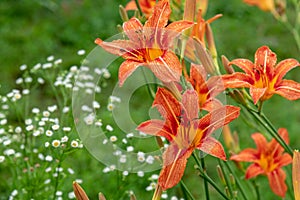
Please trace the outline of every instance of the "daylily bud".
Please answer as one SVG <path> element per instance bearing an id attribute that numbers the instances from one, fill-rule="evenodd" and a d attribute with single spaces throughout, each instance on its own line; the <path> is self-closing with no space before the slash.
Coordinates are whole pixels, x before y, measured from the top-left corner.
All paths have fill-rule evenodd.
<path id="1" fill-rule="evenodd" d="M 160 200 L 161 199 L 162 189 L 160 185 L 158 184 L 157 183 L 156 188 L 154 194 L 152 198 L 152 200 Z"/>
<path id="2" fill-rule="evenodd" d="M 233 90 L 235 91 L 230 91 L 228 94 L 238 103 L 242 104 L 243 105 L 247 105 L 246 99 L 248 98 L 244 96 L 243 92 L 242 92 L 238 90 Z"/>
<path id="3" fill-rule="evenodd" d="M 73 187 L 74 193 L 77 199 L 78 200 L 89 200 L 89 199 L 82 187 L 76 182 L 74 180 L 73 185 Z"/>
<path id="4" fill-rule="evenodd" d="M 99 200 L 106 200 L 105 196 L 101 193 L 100 192 L 98 196 Z"/>
<path id="5" fill-rule="evenodd" d="M 221 165 L 217 165 L 217 172 L 220 179 L 223 185 L 226 185 L 226 183 L 224 175 L 222 170 L 220 166 Z"/>
<path id="6" fill-rule="evenodd" d="M 235 72 L 232 66 L 230 64 L 229 66 L 229 61 L 226 56 L 222 55 L 221 57 L 223 66 L 224 66 L 224 68 L 228 74 L 231 74 Z"/>
<path id="7" fill-rule="evenodd" d="M 130 200 L 137 200 L 134 194 L 132 194 L 134 193 L 130 194 Z"/>
<path id="8" fill-rule="evenodd" d="M 128 15 L 125 9 L 122 5 L 119 5 L 119 13 L 123 22 L 125 22 L 129 20 Z"/>
<path id="9" fill-rule="evenodd" d="M 218 71 L 217 71 L 212 58 L 208 53 L 205 48 L 201 43 L 201 41 L 197 38 L 194 37 L 194 41 L 196 42 L 195 49 L 196 47 L 196 55 L 200 60 L 203 66 L 207 72 L 207 73 L 212 74 L 218 74 Z"/>
<path id="10" fill-rule="evenodd" d="M 231 185 L 235 188 L 236 184 L 235 177 L 231 174 L 229 174 L 229 177 Z"/>
<path id="11" fill-rule="evenodd" d="M 234 153 L 238 153 L 240 149 L 239 147 L 238 138 L 237 134 L 234 135 L 231 133 L 229 125 L 225 125 L 223 128 L 223 136 L 225 144 L 225 145 L 230 151 Z"/>
<path id="12" fill-rule="evenodd" d="M 194 21 L 196 6 L 196 0 L 186 0 L 185 4 L 184 13 L 183 20 L 192 21 Z"/>
<path id="13" fill-rule="evenodd" d="M 197 0 L 196 6 L 197 10 L 201 9 L 202 12 L 201 13 L 203 17 L 206 13 L 208 5 L 208 0 Z"/>
<path id="14" fill-rule="evenodd" d="M 164 147 L 164 144 L 161 138 L 162 137 L 157 136 L 156 139 L 157 142 L 159 147 L 162 148 Z"/>
<path id="15" fill-rule="evenodd" d="M 293 184 L 295 200 L 300 200 L 300 154 L 298 150 L 295 150 L 293 155 L 292 172 Z"/>
<path id="16" fill-rule="evenodd" d="M 212 57 L 214 64 L 216 68 L 216 70 L 219 74 L 219 71 L 217 59 L 217 52 L 214 40 L 213 33 L 211 27 L 209 23 L 206 23 L 206 30 L 205 35 L 206 33 L 206 38 L 208 46 L 209 51 Z"/>
<path id="17" fill-rule="evenodd" d="M 119 24 L 118 23 L 117 28 L 118 32 L 121 33 L 123 32 L 123 29 L 121 25 Z"/>

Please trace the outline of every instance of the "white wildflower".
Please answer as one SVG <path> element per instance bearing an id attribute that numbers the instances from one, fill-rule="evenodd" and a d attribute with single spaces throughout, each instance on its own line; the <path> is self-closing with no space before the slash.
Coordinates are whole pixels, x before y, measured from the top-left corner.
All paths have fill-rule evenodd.
<path id="1" fill-rule="evenodd" d="M 143 177 L 144 176 L 144 172 L 142 171 L 138 171 L 137 174 L 139 177 Z"/>
<path id="2" fill-rule="evenodd" d="M 132 146 L 127 146 L 127 149 L 126 147 L 127 152 L 130 152 L 134 151 L 134 147 Z"/>
<path id="3" fill-rule="evenodd" d="M 69 140 L 68 136 L 65 136 L 61 138 L 61 142 L 64 143 L 68 141 Z"/>
<path id="4" fill-rule="evenodd" d="M 106 130 L 111 131 L 109 132 L 113 131 L 113 127 L 110 125 L 106 125 Z"/>
<path id="5" fill-rule="evenodd" d="M 46 60 L 49 62 L 53 61 L 55 57 L 53 55 L 49 55 L 51 56 L 48 56 Z"/>
<path id="6" fill-rule="evenodd" d="M 71 130 L 71 127 L 63 127 L 63 131 L 68 132 L 72 131 Z"/>
<path id="7" fill-rule="evenodd" d="M 72 168 L 68 168 L 67 170 L 70 174 L 74 174 L 75 173 L 73 169 Z"/>
<path id="8" fill-rule="evenodd" d="M 5 156 L 2 156 L 1 154 L 0 159 L 0 163 L 4 162 L 5 160 Z"/>
<path id="9" fill-rule="evenodd" d="M 55 131 L 59 129 L 61 127 L 57 124 L 55 124 L 51 126 L 52 130 L 54 130 Z"/>
<path id="10" fill-rule="evenodd" d="M 20 66 L 20 70 L 23 71 L 27 69 L 27 65 L 25 64 L 24 64 Z"/>
<path id="11" fill-rule="evenodd" d="M 58 105 L 51 105 L 53 106 L 48 106 L 48 111 L 52 112 L 56 111 L 58 107 L 56 106 Z"/>
<path id="12" fill-rule="evenodd" d="M 52 146 L 56 148 L 59 147 L 61 142 L 58 140 L 53 140 L 52 142 Z"/>
<path id="13" fill-rule="evenodd" d="M 117 137 L 113 135 L 113 136 L 110 137 L 110 141 L 112 142 L 116 142 L 118 138 Z"/>
<path id="14" fill-rule="evenodd" d="M 84 55 L 85 54 L 85 50 L 81 49 L 82 50 L 78 50 L 77 53 L 79 55 Z"/>
<path id="15" fill-rule="evenodd" d="M 45 158 L 45 160 L 49 162 L 53 161 L 53 157 L 49 155 L 48 154 Z"/>
<path id="16" fill-rule="evenodd" d="M 53 131 L 49 130 L 46 130 L 45 134 L 47 135 L 45 136 L 51 137 L 53 135 Z"/>
<path id="17" fill-rule="evenodd" d="M 78 143 L 76 140 L 72 140 L 71 143 L 71 147 L 76 148 L 77 148 L 79 144 Z"/>

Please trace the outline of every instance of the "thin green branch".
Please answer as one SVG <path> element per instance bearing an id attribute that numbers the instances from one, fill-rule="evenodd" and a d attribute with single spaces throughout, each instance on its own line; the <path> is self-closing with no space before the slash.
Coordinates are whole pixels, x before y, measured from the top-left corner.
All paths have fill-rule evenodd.
<path id="1" fill-rule="evenodd" d="M 183 190 L 187 197 L 188 196 L 191 200 L 195 200 L 195 199 L 190 191 L 182 180 L 181 179 L 180 183 Z"/>
<path id="2" fill-rule="evenodd" d="M 215 189 L 224 199 L 229 200 L 230 200 L 226 195 L 218 186 L 207 174 L 203 173 L 203 172 L 200 167 L 201 167 L 201 163 L 198 157 L 195 153 L 194 151 L 193 154 L 192 154 L 198 167 L 198 171 L 200 172 L 199 176 L 207 180 L 207 182 L 211 184 L 212 187 L 215 188 Z"/>
<path id="3" fill-rule="evenodd" d="M 204 185 L 205 191 L 206 200 L 209 200 L 210 199 L 208 187 L 208 183 L 206 179 L 202 180 L 204 181 Z M 203 170 L 203 173 L 207 175 L 205 163 L 205 161 L 203 157 L 201 159 L 201 166 Z"/>
<path id="4" fill-rule="evenodd" d="M 248 198 L 245 192 L 245 189 L 238 178 L 235 179 L 235 180 L 238 187 L 239 188 L 242 195 L 245 200 L 248 200 Z M 228 162 L 224 161 L 224 163 L 227 168 L 231 174 L 235 177 L 237 177 L 237 176 L 233 170 Z"/>

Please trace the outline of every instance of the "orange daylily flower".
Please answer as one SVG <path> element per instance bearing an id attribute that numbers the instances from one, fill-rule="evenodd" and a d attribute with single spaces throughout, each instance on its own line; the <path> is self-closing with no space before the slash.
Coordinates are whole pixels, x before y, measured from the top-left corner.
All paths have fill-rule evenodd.
<path id="1" fill-rule="evenodd" d="M 295 150 L 293 156 L 292 172 L 293 184 L 295 200 L 300 200 L 300 155 L 299 151 Z"/>
<path id="2" fill-rule="evenodd" d="M 265 11 L 271 11 L 275 10 L 275 5 L 274 0 L 244 0 L 244 2 L 250 5 L 257 6 L 262 10 Z"/>
<path id="3" fill-rule="evenodd" d="M 269 181 L 270 186 L 272 190 L 275 194 L 279 196 L 284 197 L 287 190 L 287 187 L 285 183 L 286 175 L 282 167 L 287 165 L 292 162 L 292 157 L 288 153 L 284 153 L 284 149 L 274 138 L 268 143 L 265 137 L 260 133 L 256 133 L 251 135 L 258 149 L 249 148 L 245 149 L 238 154 L 231 156 L 231 160 L 237 161 L 239 162 L 243 161 L 248 162 L 254 162 L 248 168 L 245 175 L 246 179 L 249 179 L 256 176 L 261 174 L 267 176 Z M 287 129 L 281 128 L 277 131 L 287 144 L 289 141 Z"/>
<path id="4" fill-rule="evenodd" d="M 165 82 L 179 81 L 181 74 L 182 68 L 178 58 L 169 48 L 173 43 L 175 38 L 183 31 L 193 25 L 193 22 L 181 21 L 174 22 L 165 27 L 168 22 L 168 18 L 171 12 L 168 0 L 162 0 L 157 3 L 154 9 L 153 15 L 147 20 L 144 26 L 141 23 L 137 18 L 133 18 L 123 24 L 123 28 L 126 35 L 128 36 L 129 40 L 115 40 L 111 42 L 105 42 L 98 38 L 95 42 L 97 44 L 110 53 L 120 56 L 127 60 L 121 64 L 119 71 L 119 77 L 120 85 L 122 85 L 128 76 L 130 76 L 137 67 L 142 66 L 150 68 L 157 78 Z"/>
<path id="5" fill-rule="evenodd" d="M 163 190 L 165 190 L 174 186 L 181 180 L 186 166 L 187 160 L 195 149 L 198 149 L 206 153 L 224 160 L 227 158 L 221 143 L 210 135 L 217 129 L 227 124 L 239 116 L 240 108 L 232 106 L 224 106 L 213 111 L 212 111 L 200 119 L 198 115 L 198 94 L 193 90 L 187 90 L 182 96 L 182 101 L 180 102 L 167 90 L 159 87 L 153 104 L 158 110 L 165 120 L 152 119 L 139 125 L 137 129 L 147 134 L 165 137 L 170 143 L 163 155 L 163 167 L 159 175 L 158 183 Z"/>
<path id="6" fill-rule="evenodd" d="M 292 69 L 300 65 L 298 61 L 294 59 L 286 59 L 280 62 L 276 65 L 277 58 L 275 53 L 270 50 L 267 46 L 262 46 L 256 51 L 255 56 L 255 60 L 253 64 L 250 60 L 244 59 L 235 59 L 228 64 L 233 64 L 237 66 L 242 69 L 245 73 L 238 72 L 228 75 L 223 75 L 222 78 L 224 82 L 224 86 L 227 88 L 236 88 L 245 87 L 250 88 L 250 94 L 252 97 L 255 105 L 259 100 L 262 101 L 266 100 L 270 98 L 275 94 L 279 94 L 289 100 L 295 100 L 300 98 L 300 84 L 296 82 L 291 80 L 287 80 L 283 79 L 286 73 Z"/>
<path id="7" fill-rule="evenodd" d="M 222 107 L 222 103 L 217 99 L 215 97 L 220 93 L 226 89 L 219 83 L 223 83 L 219 77 L 215 76 L 212 77 L 207 80 L 207 73 L 205 69 L 202 65 L 197 65 L 192 63 L 190 69 L 190 76 L 185 78 L 191 83 L 191 84 L 198 95 L 199 108 L 207 111 L 211 111 L 217 108 Z"/>
<path id="8" fill-rule="evenodd" d="M 138 0 L 138 2 L 143 13 L 145 14 L 146 18 L 150 18 L 148 17 L 152 14 L 154 6 L 155 6 L 156 2 L 156 0 Z M 137 10 L 137 6 L 135 0 L 131 0 L 126 6 L 125 9 L 128 10 Z"/>

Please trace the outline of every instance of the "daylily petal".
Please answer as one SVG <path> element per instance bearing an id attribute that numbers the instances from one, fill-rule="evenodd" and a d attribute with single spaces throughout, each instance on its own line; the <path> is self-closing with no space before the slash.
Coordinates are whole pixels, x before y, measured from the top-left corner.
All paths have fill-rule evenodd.
<path id="1" fill-rule="evenodd" d="M 247 88 L 251 87 L 252 84 L 254 84 L 254 82 L 252 78 L 249 75 L 238 72 L 235 72 L 237 73 L 226 75 L 222 75 L 221 77 L 225 88 L 236 88 L 247 87 Z"/>
<path id="2" fill-rule="evenodd" d="M 179 82 L 182 68 L 179 60 L 176 55 L 172 52 L 171 51 L 167 51 L 165 54 L 156 59 L 149 63 L 148 62 L 148 66 L 158 79 L 159 79 L 164 82 Z"/>
<path id="3" fill-rule="evenodd" d="M 149 120 L 142 123 L 137 127 L 137 131 L 138 130 L 144 133 L 151 135 L 161 136 L 165 137 L 168 141 L 172 141 L 173 140 L 171 131 L 166 125 L 164 121 L 160 120 L 152 119 L 153 120 Z"/>
<path id="4" fill-rule="evenodd" d="M 118 56 L 122 56 L 123 58 L 128 59 L 137 60 L 138 55 L 136 51 L 136 49 L 139 49 L 132 41 L 128 40 L 115 40 L 111 42 L 105 42 L 98 38 L 98 39 L 95 40 L 95 43 L 102 47 L 102 48 L 110 53 Z"/>
<path id="5" fill-rule="evenodd" d="M 207 100 L 205 104 L 203 104 L 201 109 L 208 111 L 212 111 L 219 108 L 224 106 L 218 99 L 212 98 L 208 100 Z"/>
<path id="6" fill-rule="evenodd" d="M 260 88 L 252 87 L 251 85 L 250 90 L 250 94 L 253 100 L 253 103 L 256 104 L 257 104 L 257 103 L 260 99 L 265 93 L 267 89 L 268 88 Z"/>
<path id="7" fill-rule="evenodd" d="M 257 50 L 255 54 L 255 66 L 256 68 L 260 68 L 263 71 L 267 71 L 265 72 L 273 74 L 273 70 L 277 60 L 276 54 L 269 49 L 269 47 L 265 46 L 263 46 L 258 49 Z"/>
<path id="8" fill-rule="evenodd" d="M 278 63 L 275 69 L 274 73 L 276 76 L 277 81 L 281 81 L 281 80 L 285 75 L 287 72 L 296 67 L 300 65 L 298 61 L 294 59 L 286 59 Z"/>
<path id="9" fill-rule="evenodd" d="M 137 18 L 133 17 L 128 21 L 123 23 L 123 29 L 126 34 L 131 41 L 135 42 L 141 46 L 143 45 L 142 41 L 144 40 L 143 35 L 143 26 L 139 20 Z"/>
<path id="10" fill-rule="evenodd" d="M 119 85 L 122 86 L 127 78 L 134 72 L 137 68 L 138 67 L 142 65 L 140 62 L 138 62 L 131 60 L 126 60 L 120 65 L 118 77 L 119 77 Z"/>
<path id="11" fill-rule="evenodd" d="M 266 138 L 260 133 L 255 133 L 251 135 L 251 136 L 255 143 L 257 147 L 257 151 L 260 153 L 265 151 L 267 146 L 268 146 L 268 144 Z"/>
<path id="12" fill-rule="evenodd" d="M 181 20 L 179 21 L 177 21 L 173 22 L 166 27 L 165 30 L 163 39 L 162 43 L 164 47 L 167 45 L 168 45 L 172 44 L 173 40 L 177 37 L 185 30 L 192 27 L 194 23 L 189 21 Z"/>
<path id="13" fill-rule="evenodd" d="M 164 166 L 163 167 L 161 171 L 159 176 L 158 183 L 162 188 L 164 190 L 165 190 L 174 186 L 180 181 L 184 173 L 185 168 L 186 166 L 187 160 L 190 156 L 193 151 L 193 149 L 178 149 L 177 145 L 170 145 L 166 150 L 163 155 Z"/>
<path id="14" fill-rule="evenodd" d="M 273 192 L 277 195 L 281 197 L 285 197 L 285 194 L 287 190 L 287 187 L 285 183 L 286 176 L 285 172 L 281 169 L 277 169 L 279 170 L 275 170 L 267 174 L 270 186 Z"/>
<path id="15" fill-rule="evenodd" d="M 197 149 L 198 149 L 206 153 L 221 159 L 224 160 L 226 160 L 226 155 L 222 145 L 219 141 L 212 137 L 206 137 L 205 139 L 201 141 L 201 145 L 200 143 L 198 147 L 197 145 Z"/>
<path id="16" fill-rule="evenodd" d="M 292 158 L 290 154 L 286 153 L 282 155 L 281 154 L 278 163 L 278 168 L 288 165 L 291 163 L 292 163 Z"/>
<path id="17" fill-rule="evenodd" d="M 300 200 L 300 153 L 298 151 L 294 151 L 293 158 L 292 172 L 293 186 L 294 190 L 295 200 Z"/>
<path id="18" fill-rule="evenodd" d="M 177 117 L 179 117 L 181 113 L 181 108 L 179 103 L 177 99 L 167 90 L 163 88 L 158 88 L 155 99 L 153 103 L 153 106 L 156 106 L 158 110 L 162 116 L 166 121 L 166 125 L 170 128 L 172 133 L 175 134 L 177 133 L 177 129 L 179 125 L 179 121 L 178 121 Z"/>
<path id="19" fill-rule="evenodd" d="M 257 177 L 256 176 L 264 173 L 264 170 L 256 163 L 252 164 L 247 168 L 247 169 L 245 177 L 247 179 L 249 179 L 253 177 Z"/>
<path id="20" fill-rule="evenodd" d="M 300 83 L 294 82 L 296 81 L 288 80 L 282 80 L 280 83 L 280 85 L 276 86 L 276 90 L 275 93 L 280 95 L 288 99 L 289 100 L 295 100 L 300 98 Z"/>
<path id="21" fill-rule="evenodd" d="M 187 118 L 188 121 L 192 121 L 194 119 L 198 118 L 198 97 L 197 93 L 193 90 L 187 90 L 182 96 L 182 102 L 184 109 L 185 113 L 183 113 L 184 117 Z"/>
<path id="22" fill-rule="evenodd" d="M 240 108 L 239 107 L 231 106 L 225 106 L 220 108 L 219 108 L 209 113 L 199 120 L 199 122 L 198 129 L 203 130 L 205 134 L 204 133 L 204 138 L 215 130 L 229 123 L 238 117 L 240 112 Z"/>
<path id="23" fill-rule="evenodd" d="M 149 28 L 154 28 L 156 29 L 165 27 L 167 25 L 169 17 L 171 13 L 170 5 L 168 0 L 161 0 L 155 5 L 153 13 L 146 22 L 144 27 Z"/>
<path id="24" fill-rule="evenodd" d="M 225 90 L 226 88 L 224 84 L 223 79 L 219 76 L 214 76 L 210 78 L 209 78 L 206 83 L 206 85 L 209 91 L 209 96 L 213 98 L 214 97 L 216 96 Z"/>
<path id="25" fill-rule="evenodd" d="M 204 67 L 202 66 L 204 65 L 199 65 L 192 63 L 191 62 L 190 75 L 190 83 L 191 81 L 193 85 L 200 85 L 206 81 L 207 73 Z"/>
<path id="26" fill-rule="evenodd" d="M 230 63 L 229 61 L 229 65 L 232 65 L 233 64 L 237 66 L 241 69 L 247 74 L 251 75 L 253 74 L 253 70 L 254 66 L 253 62 L 247 59 L 236 59 L 232 60 Z"/>
<path id="27" fill-rule="evenodd" d="M 284 148 L 273 138 L 270 143 L 269 146 L 270 144 L 269 148 L 273 150 L 274 154 L 274 156 L 279 155 L 280 155 L 284 152 Z M 289 143 L 288 131 L 284 128 L 280 128 L 279 127 L 278 132 L 280 136 L 285 142 L 286 144 L 290 144 Z"/>
<path id="28" fill-rule="evenodd" d="M 258 159 L 257 152 L 257 150 L 250 148 L 246 148 L 248 149 L 245 149 L 238 154 L 234 155 L 233 154 L 230 158 L 230 160 L 238 161 L 238 162 L 242 161 L 247 162 L 253 162 Z"/>

